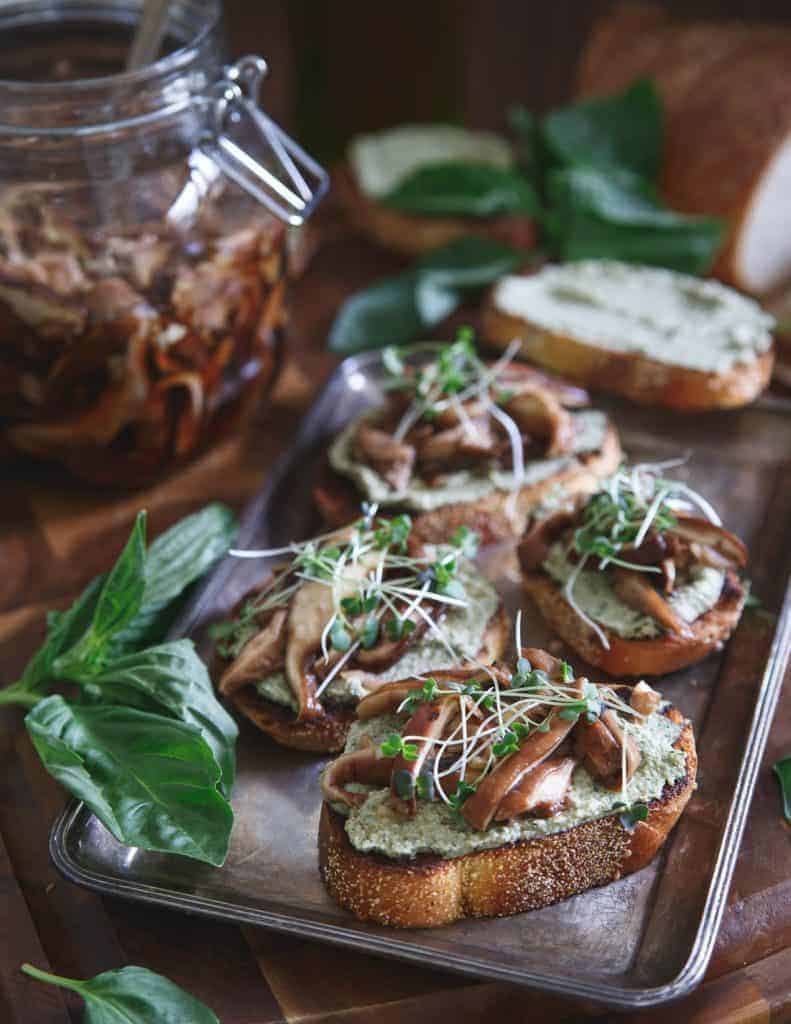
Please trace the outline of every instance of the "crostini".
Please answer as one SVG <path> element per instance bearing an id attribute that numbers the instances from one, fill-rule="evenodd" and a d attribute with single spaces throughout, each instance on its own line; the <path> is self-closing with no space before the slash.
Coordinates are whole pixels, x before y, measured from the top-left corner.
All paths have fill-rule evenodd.
<path id="1" fill-rule="evenodd" d="M 483 339 L 503 349 L 519 339 L 519 356 L 588 387 L 623 395 L 639 403 L 660 405 L 683 411 L 736 407 L 752 401 L 769 383 L 773 365 L 772 328 L 775 320 L 753 300 L 722 284 L 663 269 L 605 260 L 589 260 L 546 266 L 535 274 L 506 276 L 491 290 L 483 320 Z"/>
<path id="2" fill-rule="evenodd" d="M 324 800 L 319 828 L 320 871 L 331 895 L 360 919 L 397 927 L 437 927 L 462 918 L 503 916 L 543 907 L 640 869 L 652 859 L 683 810 L 694 788 L 697 762 L 692 726 L 648 686 L 619 690 L 576 677 L 569 665 L 537 649 L 523 649 L 514 668 L 460 669 L 393 682 L 360 702 L 344 754 L 329 764 L 321 775 Z"/>
<path id="3" fill-rule="evenodd" d="M 695 663 L 723 645 L 737 625 L 748 592 L 737 571 L 747 566 L 747 551 L 743 542 L 723 528 L 713 507 L 686 485 L 661 476 L 663 466 L 638 465 L 632 469 L 622 468 L 594 494 L 571 509 L 559 509 L 531 524 L 518 548 L 524 587 L 549 625 L 581 657 L 616 677 L 659 676 Z"/>
<path id="4" fill-rule="evenodd" d="M 451 164 L 511 171 L 515 163 L 512 147 L 506 139 L 492 133 L 472 132 L 456 126 L 441 124 L 408 124 L 379 133 L 354 137 L 348 149 L 346 161 L 333 175 L 334 185 L 354 226 L 379 245 L 407 256 L 417 255 L 447 244 L 463 236 L 485 236 L 528 250 L 535 245 L 536 231 L 532 215 L 516 212 L 475 216 L 407 212 L 390 201 L 400 187 L 416 174 Z"/>
<path id="5" fill-rule="evenodd" d="M 441 541 L 462 524 L 478 531 L 484 544 L 520 536 L 529 514 L 541 505 L 572 494 L 592 492 L 601 478 L 615 470 L 621 458 L 617 433 L 603 412 L 589 408 L 586 391 L 531 368 L 512 362 L 513 348 L 494 364 L 485 364 L 477 354 L 470 334 L 463 331 L 452 345 L 423 344 L 406 351 L 387 350 L 383 357 L 387 402 L 356 417 L 330 445 L 327 462 L 313 496 L 326 521 L 334 526 L 348 521 L 361 500 L 372 501 L 388 514 L 403 511 L 414 517 L 414 535 L 429 542 Z"/>
<path id="6" fill-rule="evenodd" d="M 508 637 L 508 618 L 493 585 L 478 572 L 471 560 L 478 542 L 474 533 L 462 527 L 449 536 L 445 544 L 425 548 L 413 541 L 409 516 L 378 520 L 370 507 L 359 521 L 328 535 L 272 552 L 235 552 L 247 556 L 289 555 L 291 559 L 242 601 L 231 621 L 214 626 L 216 688 L 258 727 L 284 746 L 315 752 L 333 752 L 342 749 L 358 700 L 390 681 L 415 672 L 429 671 L 472 658 L 487 663 L 502 655 Z"/>

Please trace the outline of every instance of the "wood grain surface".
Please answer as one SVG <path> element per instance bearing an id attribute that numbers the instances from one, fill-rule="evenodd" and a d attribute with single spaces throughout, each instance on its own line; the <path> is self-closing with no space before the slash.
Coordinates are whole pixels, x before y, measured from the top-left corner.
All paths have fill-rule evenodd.
<path id="1" fill-rule="evenodd" d="M 0 1021 L 15 1024 L 53 1024 L 80 1019 L 79 1004 L 18 974 L 24 959 L 57 973 L 83 977 L 131 962 L 164 973 L 210 1004 L 225 1024 L 269 1024 L 276 1021 L 351 1024 L 434 1021 L 440 1016 L 461 1022 L 487 1020 L 568 1022 L 608 1016 L 604 1011 L 506 985 L 484 983 L 342 951 L 301 940 L 98 897 L 62 881 L 48 861 L 46 836 L 65 796 L 39 765 L 25 734 L 20 711 L 0 711 L 0 869 L 3 897 Z M 65 606 L 86 580 L 113 561 L 138 507 L 149 508 L 152 535 L 209 499 L 222 499 L 238 509 L 259 486 L 273 458 L 292 435 L 302 411 L 335 362 L 322 348 L 334 307 L 347 292 L 393 267 L 389 259 L 352 238 L 336 237 L 318 255 L 306 276 L 294 286 L 287 362 L 274 396 L 259 412 L 248 434 L 224 444 L 178 475 L 141 494 L 88 491 L 47 470 L 16 467 L 0 480 L 0 683 L 12 681 L 42 636 L 44 608 Z M 773 760 L 791 749 L 791 719 L 781 703 L 763 766 L 715 957 L 706 983 L 685 1003 L 619 1020 L 737 1024 L 791 1020 L 791 838 L 780 817 L 777 787 L 769 769 Z M 767 533 L 787 531 L 789 504 L 788 472 L 779 460 L 772 472 L 774 520 L 762 525 L 756 555 L 777 548 Z M 774 601 L 780 593 L 784 566 L 762 564 L 762 583 Z M 706 815 L 718 812 L 699 799 L 689 828 L 705 828 Z M 748 708 L 733 708 L 734 729 L 743 728 Z M 707 765 L 703 772 L 727 771 L 728 766 Z"/>

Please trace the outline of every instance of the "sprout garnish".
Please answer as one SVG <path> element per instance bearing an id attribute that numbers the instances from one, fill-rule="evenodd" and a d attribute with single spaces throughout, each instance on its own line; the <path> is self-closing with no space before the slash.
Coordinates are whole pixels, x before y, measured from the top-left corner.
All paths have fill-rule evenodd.
<path id="1" fill-rule="evenodd" d="M 703 497 L 683 482 L 669 479 L 661 475 L 666 469 L 678 467 L 686 462 L 685 458 L 656 463 L 639 463 L 629 469 L 624 465 L 611 477 L 603 482 L 601 489 L 586 502 L 581 513 L 581 524 L 574 532 L 568 551 L 576 563 L 564 586 L 564 597 L 575 612 L 596 634 L 606 650 L 610 645 L 605 633 L 574 601 L 574 587 L 581 573 L 592 559 L 596 559 L 598 571 L 612 565 L 639 572 L 662 574 L 658 566 L 637 563 L 621 556 L 622 551 L 637 548 L 645 541 L 650 529 L 659 534 L 672 529 L 678 522 L 676 512 L 687 512 L 697 506 L 714 525 L 721 524 L 717 513 Z"/>
<path id="2" fill-rule="evenodd" d="M 397 642 L 415 631 L 415 617 L 424 620 L 433 634 L 440 639 L 454 662 L 464 660 L 468 653 L 452 645 L 426 606 L 467 607 L 468 600 L 458 572 L 462 557 L 471 557 L 477 549 L 478 535 L 464 526 L 456 530 L 447 545 L 439 545 L 413 557 L 407 551 L 412 525 L 409 515 L 398 515 L 391 519 L 377 518 L 377 506 L 364 505 L 362 518 L 349 527 L 306 541 L 292 543 L 285 548 L 232 552 L 239 557 L 274 557 L 290 553 L 291 561 L 258 593 L 246 602 L 233 624 L 221 624 L 214 634 L 221 655 L 234 658 L 258 628 L 257 622 L 262 614 L 287 604 L 304 583 L 320 583 L 332 589 L 333 612 L 322 629 L 321 659 L 328 664 L 334 651 L 344 656 L 336 661 L 315 693 L 319 696 L 359 649 L 371 649 L 383 638 Z"/>
<path id="3" fill-rule="evenodd" d="M 458 720 L 447 736 L 435 738 L 405 734 L 400 737 L 400 743 L 410 747 L 425 743 L 433 746 L 431 771 L 433 795 L 456 810 L 496 764 L 496 760 L 516 752 L 522 742 L 535 731 L 546 732 L 554 717 L 575 723 L 582 717 L 592 723 L 607 709 L 614 710 L 622 720 L 644 721 L 645 717 L 622 700 L 612 689 L 581 680 L 582 697 L 569 666 L 562 662 L 563 681 L 552 680 L 544 671 L 533 669 L 526 658 L 519 658 L 508 688 L 500 687 L 494 673 L 481 666 L 481 679 L 470 682 L 439 681 L 431 676 L 417 677 L 424 683 L 402 701 L 396 712 L 411 717 L 421 704 L 452 696 L 458 698 Z M 382 754 L 389 757 L 395 749 L 392 735 L 379 746 Z M 456 779 L 460 780 L 456 789 L 450 793 L 446 787 Z"/>
<path id="4" fill-rule="evenodd" d="M 427 343 L 411 346 L 410 352 L 423 351 L 435 353 L 437 358 L 421 366 L 408 366 L 406 351 L 394 348 L 386 349 L 383 355 L 386 390 L 404 392 L 411 400 L 393 434 L 394 439 L 401 442 L 420 419 L 432 420 L 451 407 L 474 435 L 476 429 L 462 404 L 473 399 L 480 401 L 505 430 L 511 446 L 513 479 L 510 489 L 515 492 L 521 488 L 525 474 L 524 445 L 519 427 L 502 408 L 516 393 L 505 385 L 515 383 L 507 371 L 521 345 L 519 339 L 512 342 L 500 358 L 490 367 L 480 359 L 475 348 L 473 329 L 461 327 L 453 344 Z"/>

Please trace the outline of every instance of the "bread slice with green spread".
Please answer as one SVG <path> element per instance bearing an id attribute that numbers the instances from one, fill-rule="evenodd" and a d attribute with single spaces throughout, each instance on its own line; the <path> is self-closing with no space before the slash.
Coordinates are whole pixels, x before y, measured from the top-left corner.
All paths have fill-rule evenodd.
<path id="1" fill-rule="evenodd" d="M 394 683 L 362 701 L 344 753 L 324 770 L 322 781 L 324 800 L 319 828 L 319 867 L 330 895 L 362 920 L 397 927 L 435 927 L 468 917 L 495 917 L 541 908 L 641 869 L 653 858 L 684 809 L 695 785 L 697 762 L 692 725 L 645 683 L 626 693 L 576 677 L 568 665 L 539 650 L 525 648 L 513 669 L 459 670 Z"/>
<path id="2" fill-rule="evenodd" d="M 561 380 L 513 362 L 509 352 L 495 364 L 485 364 L 477 354 L 469 334 L 463 332 L 452 345 L 423 344 L 404 351 L 387 350 L 383 357 L 385 404 L 362 413 L 348 425 L 329 447 L 328 460 L 314 490 L 315 500 L 326 521 L 334 525 L 346 522 L 361 500 L 375 503 L 384 514 L 406 513 L 413 517 L 415 536 L 436 543 L 463 524 L 477 531 L 485 544 L 519 536 L 533 510 L 571 495 L 594 491 L 600 478 L 614 471 L 620 459 L 619 437 L 603 412 L 589 408 L 586 392 Z"/>
<path id="3" fill-rule="evenodd" d="M 447 244 L 463 236 L 477 235 L 497 239 L 523 249 L 530 249 L 535 245 L 536 233 L 532 216 L 526 212 L 489 212 L 484 196 L 479 198 L 481 214 L 460 213 L 469 203 L 454 208 L 454 184 L 446 180 L 440 194 L 428 193 L 416 207 L 408 202 L 416 176 L 452 166 L 450 172 L 467 169 L 507 173 L 515 166 L 512 149 L 507 140 L 491 133 L 471 132 L 455 126 L 442 124 L 401 125 L 380 133 L 355 137 L 349 146 L 346 162 L 334 175 L 334 185 L 354 226 L 376 243 L 403 255 L 414 256 Z M 432 199 L 441 201 L 439 208 L 432 210 Z"/>
<path id="4" fill-rule="evenodd" d="M 604 260 L 589 260 L 545 267 L 535 274 L 506 276 L 492 288 L 483 318 L 484 341 L 504 349 L 518 339 L 520 356 L 594 390 L 609 391 L 639 402 L 686 411 L 743 406 L 757 397 L 769 383 L 773 364 L 772 329 L 774 321 L 755 301 L 722 284 L 663 269 Z"/>
<path id="5" fill-rule="evenodd" d="M 616 677 L 660 676 L 697 662 L 724 644 L 738 623 L 748 591 L 737 573 L 748 563 L 745 544 L 722 527 L 714 509 L 685 484 L 662 477 L 663 466 L 623 468 L 589 498 L 535 520 L 518 546 L 524 587 L 549 625 L 579 656 Z"/>
<path id="6" fill-rule="evenodd" d="M 384 521 L 367 511 L 362 519 L 329 535 L 273 552 L 242 552 L 254 556 L 290 555 L 290 559 L 241 602 L 231 620 L 213 628 L 216 646 L 215 673 L 218 690 L 255 724 L 283 746 L 318 752 L 342 750 L 358 700 L 395 678 L 473 659 L 487 664 L 501 655 L 507 641 L 508 619 L 494 586 L 474 568 L 477 537 L 467 529 L 456 530 L 443 544 L 426 548 L 411 538 L 411 523 L 407 515 Z"/>

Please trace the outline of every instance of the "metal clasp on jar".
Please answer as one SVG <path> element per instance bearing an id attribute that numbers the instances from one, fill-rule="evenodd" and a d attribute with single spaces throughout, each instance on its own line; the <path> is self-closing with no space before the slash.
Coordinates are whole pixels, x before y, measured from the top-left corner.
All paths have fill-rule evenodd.
<path id="1" fill-rule="evenodd" d="M 329 184 L 328 173 L 314 160 L 257 105 L 260 85 L 267 72 L 267 63 L 262 57 L 249 55 L 225 69 L 225 76 L 214 86 L 210 99 L 208 129 L 199 147 L 190 157 L 191 180 L 167 213 L 171 223 L 190 220 L 200 199 L 206 194 L 222 172 L 284 222 L 294 227 L 303 225 L 326 192 Z"/>

